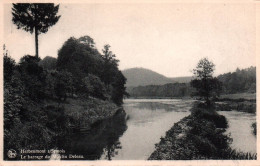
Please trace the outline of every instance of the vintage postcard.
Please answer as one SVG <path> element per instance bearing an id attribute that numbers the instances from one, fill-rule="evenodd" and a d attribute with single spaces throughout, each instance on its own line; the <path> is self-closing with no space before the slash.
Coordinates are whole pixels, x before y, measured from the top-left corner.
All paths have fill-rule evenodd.
<path id="1" fill-rule="evenodd" d="M 257 89 L 259 82 L 257 71 L 259 66 L 260 8 L 260 1 L 148 1 L 13 1 L 3 0 L 1 4 L 1 72 L 2 100 L 1 129 L 1 165 L 205 165 L 260 165 L 258 151 L 258 122 L 257 111 L 259 95 Z"/>

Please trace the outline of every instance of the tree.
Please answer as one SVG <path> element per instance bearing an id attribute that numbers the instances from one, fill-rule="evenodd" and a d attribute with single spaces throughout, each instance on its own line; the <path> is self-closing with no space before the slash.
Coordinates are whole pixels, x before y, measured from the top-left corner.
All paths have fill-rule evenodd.
<path id="1" fill-rule="evenodd" d="M 15 62 L 10 56 L 6 55 L 4 55 L 4 65 L 3 63 L 4 67 L 4 81 L 9 81 L 11 79 L 14 72 L 15 68 L 16 67 Z"/>
<path id="2" fill-rule="evenodd" d="M 36 57 L 39 57 L 38 50 L 38 35 L 41 33 L 46 33 L 51 26 L 55 25 L 58 21 L 60 17 L 61 16 L 57 16 L 58 11 L 59 9 L 59 5 L 56 5 L 56 6 L 52 3 L 16 3 L 18 4 L 13 4 L 12 13 L 13 17 L 12 20 L 14 24 L 16 24 L 18 29 L 22 29 L 26 31 L 26 32 L 35 33 L 35 41 Z"/>
<path id="3" fill-rule="evenodd" d="M 95 43 L 93 39 L 94 38 L 90 38 L 92 37 L 85 35 L 87 36 L 83 36 L 78 39 L 80 42 L 81 43 L 82 43 L 92 48 L 95 48 Z"/>
<path id="4" fill-rule="evenodd" d="M 84 83 L 84 86 L 82 87 L 86 88 L 85 91 L 86 94 L 103 100 L 107 99 L 107 94 L 106 89 L 104 84 L 100 79 L 100 78 L 92 74 L 89 74 L 88 76 L 84 78 L 82 82 Z"/>
<path id="5" fill-rule="evenodd" d="M 195 95 L 201 96 L 206 102 L 209 107 L 211 97 L 219 96 L 222 86 L 221 82 L 215 77 L 213 77 L 213 73 L 215 69 L 215 65 L 206 58 L 204 58 L 200 60 L 193 72 L 196 78 L 195 79 L 191 81 L 191 86 L 195 88 L 196 90 Z"/>
<path id="6" fill-rule="evenodd" d="M 21 58 L 19 63 L 17 67 L 17 71 L 19 72 L 21 81 L 22 81 L 24 89 L 25 89 L 25 95 L 34 101 L 39 101 L 44 98 L 45 88 L 44 90 L 45 78 L 45 74 L 43 68 L 38 65 L 38 63 L 40 60 L 40 59 L 34 56 L 28 55 L 26 55 Z"/>
<path id="7" fill-rule="evenodd" d="M 125 97 L 129 97 L 129 95 L 126 91 L 126 89 L 125 84 L 127 80 L 124 76 L 121 71 L 118 71 L 115 76 L 115 79 L 113 83 L 112 84 L 112 91 L 111 98 L 114 103 L 118 105 L 124 104 L 123 103 L 123 98 Z"/>
<path id="8" fill-rule="evenodd" d="M 220 80 L 223 84 L 223 89 L 222 93 L 245 93 L 243 92 L 255 93 L 256 91 L 256 67 L 249 67 L 251 68 L 241 69 L 237 68 L 236 71 L 231 73 L 231 72 L 223 74 L 218 76 L 219 82 Z"/>
<path id="9" fill-rule="evenodd" d="M 117 71 L 118 71 L 118 64 L 119 60 L 115 59 L 116 56 L 110 50 L 110 48 L 111 46 L 107 44 L 107 45 L 104 46 L 102 58 L 103 60 L 103 64 L 102 79 L 106 85 L 108 87 L 112 82 L 115 76 Z"/>
<path id="10" fill-rule="evenodd" d="M 48 56 L 47 55 L 44 59 L 39 62 L 39 66 L 43 67 L 45 70 L 55 70 L 56 69 L 56 65 L 57 59 L 53 57 Z"/>
<path id="11" fill-rule="evenodd" d="M 57 69 L 60 70 L 66 70 L 72 73 L 75 78 L 76 76 L 76 80 L 80 80 L 87 76 L 88 76 L 89 72 L 91 74 L 99 75 L 101 71 L 102 58 L 100 54 L 97 49 L 94 48 L 94 40 L 87 36 L 84 36 L 77 39 L 73 37 L 70 38 L 64 43 L 62 47 L 58 52 L 57 65 Z"/>

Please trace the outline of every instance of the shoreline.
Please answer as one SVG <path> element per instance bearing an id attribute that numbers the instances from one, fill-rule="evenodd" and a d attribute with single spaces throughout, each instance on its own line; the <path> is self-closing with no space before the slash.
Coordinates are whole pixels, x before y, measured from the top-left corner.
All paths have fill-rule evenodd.
<path id="1" fill-rule="evenodd" d="M 171 129 L 167 131 L 165 137 L 161 138 L 160 142 L 155 145 L 155 149 L 148 159 L 149 160 L 186 160 L 203 159 L 201 160 L 210 159 L 256 159 L 256 154 L 245 153 L 231 149 L 230 145 L 232 140 L 229 135 L 225 134 L 226 128 L 228 127 L 228 123 L 225 117 L 212 110 L 208 110 L 198 105 L 193 105 L 193 108 L 191 110 L 191 115 L 185 117 L 178 122 L 173 125 Z"/>
<path id="2" fill-rule="evenodd" d="M 254 99 L 250 99 L 240 98 L 236 99 L 226 98 L 219 98 L 214 100 L 215 101 L 216 109 L 219 111 L 234 111 L 251 113 L 256 114 L 256 100 Z M 189 100 L 197 100 L 196 98 L 188 97 L 178 97 L 180 98 L 174 97 L 130 97 L 126 99 L 170 99 Z"/>

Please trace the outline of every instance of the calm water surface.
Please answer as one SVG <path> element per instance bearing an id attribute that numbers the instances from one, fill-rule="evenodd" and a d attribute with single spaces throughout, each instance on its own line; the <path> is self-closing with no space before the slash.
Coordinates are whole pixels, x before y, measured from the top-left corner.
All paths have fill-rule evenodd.
<path id="1" fill-rule="evenodd" d="M 157 99 L 129 99 L 125 101 L 124 108 L 128 117 L 127 124 L 128 128 L 123 135 L 119 140 L 123 148 L 119 150 L 117 155 L 111 159 L 118 160 L 122 160 L 126 159 L 131 160 L 144 160 L 148 158 L 155 149 L 155 144 L 159 142 L 161 137 L 165 136 L 166 131 L 170 129 L 174 124 L 184 117 L 190 114 L 189 110 L 193 101 L 189 100 Z"/>
<path id="2" fill-rule="evenodd" d="M 256 136 L 251 132 L 253 131 L 252 126 L 251 128 L 252 123 L 256 122 L 256 116 L 253 114 L 243 112 L 231 111 L 219 111 L 218 113 L 225 116 L 227 119 L 229 123 L 229 128 L 227 129 L 227 133 L 230 133 L 232 138 L 233 138 L 233 141 L 231 145 L 232 148 L 245 152 L 257 153 L 256 152 Z"/>
<path id="3" fill-rule="evenodd" d="M 99 159 L 108 160 L 146 160 L 155 149 L 155 144 L 159 142 L 161 137 L 164 137 L 166 132 L 177 122 L 184 117 L 189 115 L 191 106 L 194 100 L 168 99 L 126 99 L 123 106 L 125 112 L 118 113 L 115 117 L 93 125 L 91 130 L 85 133 L 78 133 L 73 136 L 70 136 L 68 142 L 67 151 L 73 154 L 83 154 L 85 160 L 94 160 Z M 229 126 L 227 133 L 231 133 L 233 140 L 232 147 L 245 152 L 256 152 L 256 138 L 252 133 L 251 125 L 255 120 L 255 115 L 247 113 L 232 111 L 223 111 L 218 113 L 223 115 L 228 119 L 230 128 Z"/>

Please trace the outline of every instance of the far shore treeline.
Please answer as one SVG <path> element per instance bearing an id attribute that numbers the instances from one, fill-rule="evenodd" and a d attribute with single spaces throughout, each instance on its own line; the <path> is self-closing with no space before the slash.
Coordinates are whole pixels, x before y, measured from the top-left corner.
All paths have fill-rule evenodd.
<path id="1" fill-rule="evenodd" d="M 223 95 L 224 94 L 246 93 L 256 93 L 256 67 L 251 67 L 244 69 L 239 69 L 239 67 L 236 71 L 223 74 L 219 75 L 217 78 L 222 84 L 222 90 L 219 92 Z M 142 97 L 157 98 L 155 97 L 161 98 L 159 97 L 171 98 L 188 97 L 193 94 L 194 90 L 190 84 L 191 83 L 180 83 L 176 82 L 178 83 L 170 83 L 162 85 L 151 85 L 134 87 L 130 87 L 127 89 L 131 97 Z"/>

